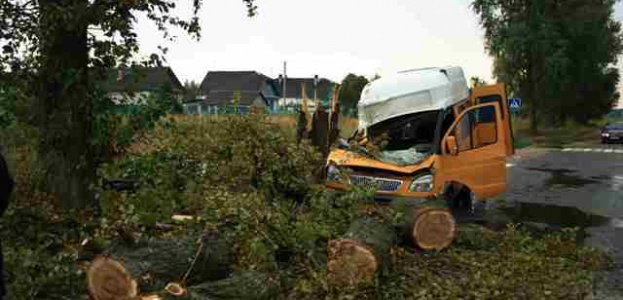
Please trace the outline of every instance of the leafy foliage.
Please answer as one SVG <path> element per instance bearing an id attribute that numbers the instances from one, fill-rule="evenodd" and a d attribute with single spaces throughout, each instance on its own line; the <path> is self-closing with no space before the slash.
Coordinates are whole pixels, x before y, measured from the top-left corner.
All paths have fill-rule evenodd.
<path id="1" fill-rule="evenodd" d="M 195 237 L 203 231 L 218 232 L 221 238 L 231 241 L 235 271 L 256 270 L 277 280 L 281 299 L 430 299 L 449 298 L 478 299 L 486 296 L 498 299 L 557 299 L 561 297 L 580 298 L 590 291 L 590 271 L 606 268 L 610 262 L 601 252 L 578 245 L 573 230 L 538 238 L 513 227 L 501 232 L 488 231 L 476 226 L 462 227 L 457 240 L 451 249 L 438 253 L 419 253 L 397 246 L 392 251 L 391 270 L 370 286 L 338 287 L 331 284 L 326 275 L 326 246 L 329 239 L 341 236 L 360 212 L 359 202 L 372 196 L 372 191 L 355 189 L 342 195 L 335 195 L 316 183 L 314 173 L 322 163 L 317 152 L 308 144 L 298 145 L 290 128 L 279 126 L 265 117 L 251 116 L 205 116 L 173 117 L 160 122 L 122 155 L 100 169 L 99 179 L 132 179 L 140 184 L 133 189 L 125 191 L 97 188 L 103 208 L 101 221 L 93 221 L 89 212 L 75 213 L 62 210 L 54 199 L 33 189 L 32 183 L 37 176 L 29 167 L 38 152 L 27 146 L 36 140 L 36 132 L 25 129 L 13 133 L 8 157 L 18 184 L 14 201 L 0 225 L 9 278 L 10 299 L 80 299 L 84 296 L 85 280 L 80 261 L 84 254 L 83 240 L 97 241 L 92 247 L 103 247 L 111 240 L 128 232 L 147 237 Z M 196 215 L 199 219 L 178 224 L 170 231 L 158 230 L 156 223 L 170 223 L 173 212 Z"/>
<path id="2" fill-rule="evenodd" d="M 368 79 L 363 76 L 358 76 L 353 73 L 349 74 L 342 80 L 339 98 L 340 99 L 341 109 L 346 115 L 351 117 L 356 116 L 357 104 L 360 98 L 361 92 L 365 86 L 369 82 Z"/>
<path id="3" fill-rule="evenodd" d="M 472 87 L 483 86 L 487 85 L 487 82 L 483 79 L 479 77 L 475 76 L 474 76 L 470 78 L 470 82 Z"/>
<path id="4" fill-rule="evenodd" d="M 195 100 L 201 93 L 200 86 L 201 85 L 194 81 L 186 81 L 184 84 L 184 91 L 185 89 L 184 100 L 186 101 Z"/>
<path id="5" fill-rule="evenodd" d="M 177 2 L 168 0 L 111 1 L 103 0 L 89 1 L 83 0 L 34 1 L 0 0 L 0 43 L 2 47 L 0 54 L 0 77 L 12 77 L 21 82 L 27 82 L 20 92 L 37 101 L 33 111 L 41 133 L 39 151 L 40 167 L 47 176 L 43 181 L 47 190 L 60 195 L 68 208 L 97 206 L 91 187 L 95 178 L 94 172 L 99 159 L 98 145 L 93 145 L 93 127 L 102 124 L 94 124 L 93 111 L 95 105 L 90 93 L 94 88 L 94 83 L 103 78 L 106 71 L 119 63 L 127 65 L 161 65 L 168 48 L 159 46 L 160 53 L 150 55 L 146 58 L 135 57 L 139 52 L 138 38 L 135 27 L 136 17 L 143 16 L 154 23 L 169 43 L 175 40 L 168 30 L 175 27 L 195 38 L 201 37 L 198 14 L 202 1 L 198 0 L 192 1 L 193 13 L 186 18 L 172 14 Z M 257 9 L 253 0 L 244 0 L 249 16 L 255 15 Z"/>
<path id="6" fill-rule="evenodd" d="M 474 0 L 472 6 L 485 30 L 486 49 L 494 58 L 494 73 L 497 79 L 508 84 L 512 93 L 525 99 L 530 111 L 533 131 L 537 129 L 539 117 L 559 125 L 569 119 L 586 124 L 589 120 L 600 117 L 609 111 L 613 102 L 619 98 L 616 88 L 619 78 L 617 70 L 609 66 L 615 64 L 622 49 L 621 24 L 613 19 L 614 0 L 597 1 L 577 0 L 564 2 L 548 0 L 513 1 L 503 0 Z"/>

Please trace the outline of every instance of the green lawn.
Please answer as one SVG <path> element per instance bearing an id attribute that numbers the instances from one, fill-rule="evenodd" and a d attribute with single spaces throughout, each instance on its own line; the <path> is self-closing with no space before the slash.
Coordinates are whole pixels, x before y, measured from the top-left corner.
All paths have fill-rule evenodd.
<path id="1" fill-rule="evenodd" d="M 561 148 L 567 146 L 592 145 L 600 143 L 600 127 L 604 125 L 606 121 L 597 121 L 590 125 L 580 125 L 570 123 L 558 128 L 541 126 L 537 134 L 530 132 L 529 123 L 529 119 L 515 118 L 512 123 L 515 146 L 518 149 L 529 147 Z"/>

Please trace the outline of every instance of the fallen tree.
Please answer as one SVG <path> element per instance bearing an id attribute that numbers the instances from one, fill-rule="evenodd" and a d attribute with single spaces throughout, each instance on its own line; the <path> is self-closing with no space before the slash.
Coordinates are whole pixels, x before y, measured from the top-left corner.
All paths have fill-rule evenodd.
<path id="1" fill-rule="evenodd" d="M 347 231 L 341 238 L 330 240 L 328 243 L 328 271 L 332 277 L 332 281 L 339 284 L 353 284 L 361 282 L 369 282 L 373 280 L 377 270 L 381 270 L 388 267 L 389 261 L 390 251 L 396 241 L 396 235 L 392 224 L 387 220 L 379 216 L 367 215 L 356 219 L 350 226 Z"/>
<path id="2" fill-rule="evenodd" d="M 231 246 L 226 239 L 220 238 L 215 234 L 205 234 L 198 240 L 189 238 L 177 239 L 155 239 L 141 242 L 137 245 L 130 245 L 126 242 L 117 243 L 96 257 L 87 270 L 88 291 L 92 298 L 97 300 L 118 299 L 143 293 L 162 291 L 169 282 L 183 282 L 188 285 L 199 284 L 208 281 L 226 278 L 231 272 L 232 257 Z"/>
<path id="3" fill-rule="evenodd" d="M 275 299 L 279 292 L 277 284 L 267 275 L 261 272 L 255 271 L 243 271 L 232 274 L 230 277 L 216 281 L 210 281 L 179 289 L 177 296 L 169 292 L 163 299 L 197 300 L 237 300 L 241 299 L 250 300 L 266 300 Z"/>

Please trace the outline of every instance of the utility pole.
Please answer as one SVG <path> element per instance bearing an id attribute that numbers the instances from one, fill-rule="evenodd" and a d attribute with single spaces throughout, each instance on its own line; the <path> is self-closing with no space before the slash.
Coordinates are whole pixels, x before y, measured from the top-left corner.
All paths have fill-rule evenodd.
<path id="1" fill-rule="evenodd" d="M 283 78 L 282 85 L 283 83 L 282 90 L 283 104 L 286 105 L 286 76 L 286 61 L 284 61 L 283 68 Z"/>

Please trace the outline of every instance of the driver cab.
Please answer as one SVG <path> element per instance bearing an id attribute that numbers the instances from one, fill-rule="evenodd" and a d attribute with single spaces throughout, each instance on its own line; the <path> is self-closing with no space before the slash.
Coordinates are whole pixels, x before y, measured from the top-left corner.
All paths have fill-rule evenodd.
<path id="1" fill-rule="evenodd" d="M 468 93 L 461 68 L 455 68 L 440 72 L 434 69 L 418 70 L 373 82 L 362 91 L 362 99 L 359 103 L 359 115 L 360 129 L 351 137 L 357 139 L 359 145 L 381 145 L 379 157 L 362 156 L 352 149 L 333 149 L 328 157 L 326 186 L 332 190 L 343 191 L 354 185 L 382 184 L 375 195 L 375 200 L 391 203 L 423 199 L 448 193 L 449 187 L 455 187 L 468 192 L 472 201 L 496 196 L 506 191 L 506 158 L 514 153 L 509 111 L 504 83 L 472 88 Z"/>

